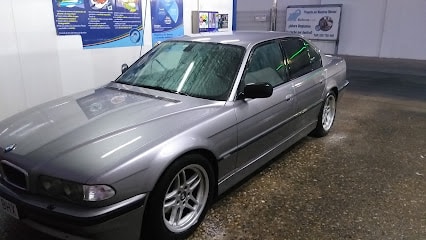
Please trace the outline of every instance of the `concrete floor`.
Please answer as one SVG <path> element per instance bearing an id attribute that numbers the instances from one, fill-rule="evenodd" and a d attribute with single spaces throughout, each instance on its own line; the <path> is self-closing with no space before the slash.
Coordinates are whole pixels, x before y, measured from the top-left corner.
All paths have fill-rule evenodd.
<path id="1" fill-rule="evenodd" d="M 199 229 L 190 239 L 356 239 L 426 239 L 426 63 L 421 61 L 405 61 L 352 58 L 348 58 L 348 78 L 352 83 L 338 105 L 338 115 L 332 131 L 327 137 L 318 139 L 307 137 L 243 183 L 227 194 L 214 204 Z M 44 239 L 53 239 L 28 228 L 0 213 L 0 239 L 11 240 Z"/>

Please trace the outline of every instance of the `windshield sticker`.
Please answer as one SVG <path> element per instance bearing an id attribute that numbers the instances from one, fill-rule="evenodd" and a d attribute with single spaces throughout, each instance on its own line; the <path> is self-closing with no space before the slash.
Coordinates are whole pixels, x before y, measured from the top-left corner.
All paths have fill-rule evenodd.
<path id="1" fill-rule="evenodd" d="M 134 103 L 139 102 L 147 98 L 142 96 L 126 93 L 119 91 L 108 89 L 103 88 L 97 89 L 94 93 L 76 100 L 77 102 L 85 114 L 88 119 L 94 118 L 99 115 L 121 107 Z"/>

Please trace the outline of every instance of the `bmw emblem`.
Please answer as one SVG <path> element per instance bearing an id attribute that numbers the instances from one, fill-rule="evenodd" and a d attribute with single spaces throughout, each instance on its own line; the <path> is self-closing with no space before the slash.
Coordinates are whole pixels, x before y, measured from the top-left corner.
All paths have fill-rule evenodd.
<path id="1" fill-rule="evenodd" d="M 16 144 L 12 144 L 8 146 L 4 149 L 5 154 L 6 153 L 13 151 L 16 147 Z"/>

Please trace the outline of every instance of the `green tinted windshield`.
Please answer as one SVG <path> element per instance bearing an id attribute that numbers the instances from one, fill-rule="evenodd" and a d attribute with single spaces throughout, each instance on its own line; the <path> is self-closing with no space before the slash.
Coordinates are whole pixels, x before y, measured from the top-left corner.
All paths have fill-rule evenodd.
<path id="1" fill-rule="evenodd" d="M 226 100 L 229 95 L 243 58 L 245 48 L 231 45 L 196 42 L 183 42 L 173 41 L 171 42 L 164 42 L 160 44 L 130 67 L 124 74 L 117 79 L 117 82 L 137 86 L 149 88 L 191 96 L 215 100 Z"/>

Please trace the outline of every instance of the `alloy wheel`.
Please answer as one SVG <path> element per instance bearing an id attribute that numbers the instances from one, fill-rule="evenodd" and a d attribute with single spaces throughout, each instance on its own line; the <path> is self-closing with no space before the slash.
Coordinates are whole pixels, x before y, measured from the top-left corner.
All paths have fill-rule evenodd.
<path id="1" fill-rule="evenodd" d="M 167 189 L 163 204 L 163 219 L 166 227 L 172 232 L 179 233 L 187 230 L 196 223 L 206 205 L 209 194 L 209 180 L 208 175 L 204 168 L 196 163 L 191 165 L 187 166 L 178 172 Z"/>

